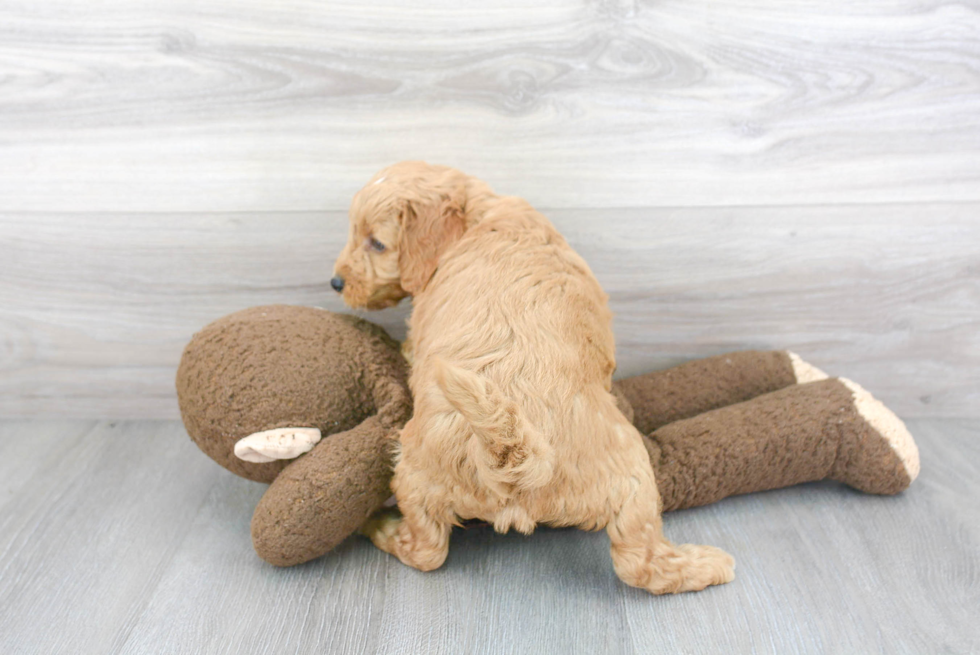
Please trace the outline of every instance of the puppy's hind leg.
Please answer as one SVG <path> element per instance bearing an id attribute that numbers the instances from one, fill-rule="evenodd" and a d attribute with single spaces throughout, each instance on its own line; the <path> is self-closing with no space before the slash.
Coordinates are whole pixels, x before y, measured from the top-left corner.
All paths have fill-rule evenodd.
<path id="1" fill-rule="evenodd" d="M 427 502 L 428 480 L 410 467 L 403 458 L 396 466 L 392 482 L 392 488 L 398 501 L 398 508 L 385 511 L 375 516 L 362 527 L 361 532 L 370 538 L 376 547 L 397 557 L 402 563 L 422 571 L 429 571 L 439 568 L 444 562 L 448 554 L 451 524 L 433 515 L 425 509 L 432 504 Z"/>
<path id="2" fill-rule="evenodd" d="M 620 579 L 632 586 L 644 588 L 655 594 L 675 593 L 700 590 L 710 585 L 727 583 L 734 579 L 734 560 L 730 555 L 719 549 L 709 546 L 687 544 L 675 545 L 666 540 L 662 533 L 662 523 L 658 505 L 658 493 L 652 476 L 632 477 L 636 488 L 607 526 L 611 542 L 611 553 L 615 570 Z"/>

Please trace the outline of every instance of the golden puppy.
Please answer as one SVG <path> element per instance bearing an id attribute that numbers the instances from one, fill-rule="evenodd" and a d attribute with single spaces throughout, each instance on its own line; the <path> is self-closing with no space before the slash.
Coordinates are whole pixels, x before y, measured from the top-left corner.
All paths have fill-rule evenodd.
<path id="1" fill-rule="evenodd" d="M 438 568 L 446 558 L 451 527 L 466 519 L 484 519 L 502 533 L 512 528 L 527 534 L 538 524 L 608 530 L 614 567 L 622 581 L 658 594 L 694 590 L 733 580 L 734 561 L 727 553 L 709 546 L 673 545 L 662 536 L 658 489 L 639 433 L 620 412 L 610 391 L 615 362 L 611 316 L 606 297 L 584 260 L 576 254 L 545 217 L 520 198 L 494 196 L 487 185 L 456 170 L 412 161 L 385 168 L 355 196 L 351 210 L 350 238 L 335 267 L 332 284 L 352 307 L 381 308 L 412 295 L 414 308 L 408 325 L 413 361 L 410 383 L 415 398 L 414 415 L 402 431 L 392 486 L 401 514 L 376 517 L 363 529 L 377 546 L 422 571 Z"/>

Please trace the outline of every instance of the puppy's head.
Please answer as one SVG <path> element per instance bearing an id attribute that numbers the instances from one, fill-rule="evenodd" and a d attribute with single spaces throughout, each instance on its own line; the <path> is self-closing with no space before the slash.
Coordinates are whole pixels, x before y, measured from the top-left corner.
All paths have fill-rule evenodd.
<path id="1" fill-rule="evenodd" d="M 334 267 L 333 288 L 343 294 L 344 301 L 351 307 L 379 309 L 396 305 L 402 298 L 422 292 L 437 267 L 439 258 L 449 245 L 462 236 L 465 229 L 466 175 L 453 169 L 416 162 L 402 162 L 381 171 L 354 196 L 350 211 L 349 239 Z"/>

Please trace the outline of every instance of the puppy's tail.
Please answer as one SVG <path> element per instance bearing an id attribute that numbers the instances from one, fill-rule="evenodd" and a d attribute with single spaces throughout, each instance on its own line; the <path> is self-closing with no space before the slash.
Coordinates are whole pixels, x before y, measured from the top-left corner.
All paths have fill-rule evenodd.
<path id="1" fill-rule="evenodd" d="M 510 497 L 517 491 L 534 489 L 545 485 L 551 479 L 554 465 L 552 448 L 543 435 L 528 422 L 516 402 L 504 396 L 490 379 L 436 358 L 434 365 L 437 381 L 446 399 L 469 424 L 479 443 L 476 453 L 471 454 L 483 483 L 504 497 Z"/>

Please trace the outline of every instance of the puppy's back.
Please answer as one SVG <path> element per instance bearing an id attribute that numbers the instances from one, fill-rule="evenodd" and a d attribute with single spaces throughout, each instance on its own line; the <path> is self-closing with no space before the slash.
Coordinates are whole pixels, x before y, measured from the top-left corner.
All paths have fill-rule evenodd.
<path id="1" fill-rule="evenodd" d="M 585 261 L 567 243 L 548 220 L 520 198 L 505 198 L 445 253 L 425 293 L 416 298 L 412 318 L 417 370 L 425 369 L 425 358 L 439 356 L 457 366 L 491 377 L 504 394 L 531 405 L 567 402 L 584 387 L 598 384 L 608 388 L 615 367 L 613 338 L 608 300 Z"/>

